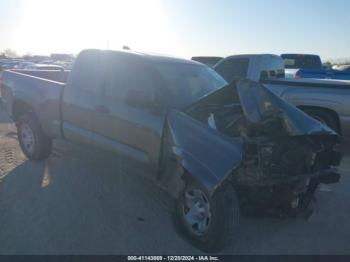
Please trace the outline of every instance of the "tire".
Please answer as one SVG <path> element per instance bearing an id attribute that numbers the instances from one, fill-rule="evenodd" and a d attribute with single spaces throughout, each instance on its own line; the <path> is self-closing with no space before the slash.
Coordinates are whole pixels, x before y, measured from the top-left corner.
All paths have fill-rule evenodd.
<path id="1" fill-rule="evenodd" d="M 305 114 L 306 113 L 320 122 L 325 124 L 336 132 L 339 133 L 339 126 L 337 121 L 332 114 L 328 112 L 323 110 L 313 109 L 304 109 Z"/>
<path id="2" fill-rule="evenodd" d="M 25 115 L 21 117 L 17 123 L 17 130 L 19 142 L 21 148 L 23 152 L 28 159 L 36 161 L 48 158 L 52 150 L 52 140 L 48 137 L 46 135 L 43 131 L 38 120 L 35 115 L 30 113 Z"/>
<path id="3" fill-rule="evenodd" d="M 201 250 L 207 252 L 217 252 L 219 251 L 230 243 L 233 237 L 239 222 L 239 206 L 235 191 L 233 190 L 232 186 L 228 185 L 221 188 L 211 197 L 207 191 L 202 187 L 192 183 L 187 185 L 178 198 L 176 208 L 176 224 L 181 233 L 185 235 L 188 240 L 195 246 Z M 195 225 L 190 228 L 190 224 L 187 222 L 185 214 L 186 212 L 186 194 L 194 190 L 200 190 L 206 197 L 210 206 L 210 220 L 206 229 L 199 234 L 192 231 L 195 227 Z"/>

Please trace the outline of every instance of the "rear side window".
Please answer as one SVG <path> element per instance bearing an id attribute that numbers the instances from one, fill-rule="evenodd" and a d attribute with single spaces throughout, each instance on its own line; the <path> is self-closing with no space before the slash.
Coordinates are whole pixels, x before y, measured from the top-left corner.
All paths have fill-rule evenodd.
<path id="1" fill-rule="evenodd" d="M 145 62 L 138 58 L 123 54 L 109 54 L 107 53 L 104 58 L 105 75 L 104 82 L 104 93 L 106 96 L 119 101 L 124 99 L 128 90 L 146 89 L 151 93 L 153 93 L 155 84 L 154 78 L 149 68 Z"/>
<path id="2" fill-rule="evenodd" d="M 233 59 L 228 59 L 221 62 L 217 64 L 214 68 L 227 82 L 231 82 L 233 79 L 238 78 L 246 78 L 248 70 L 249 60 L 248 58 L 231 58 Z"/>
<path id="3" fill-rule="evenodd" d="M 290 69 L 301 69 L 316 70 L 320 70 L 322 69 L 322 65 L 321 61 L 319 57 L 315 55 L 282 55 L 281 57 L 283 58 L 284 62 L 285 68 Z"/>
<path id="4" fill-rule="evenodd" d="M 277 70 L 266 70 L 262 71 L 260 75 L 260 79 L 261 81 L 270 79 L 285 78 L 285 73 L 284 69 L 281 69 Z"/>
<path id="5" fill-rule="evenodd" d="M 101 92 L 103 73 L 101 65 L 101 51 L 95 50 L 90 50 L 86 51 L 83 51 L 77 59 L 74 66 L 74 71 L 73 69 L 69 78 L 69 85 L 92 93 L 97 94 Z"/>

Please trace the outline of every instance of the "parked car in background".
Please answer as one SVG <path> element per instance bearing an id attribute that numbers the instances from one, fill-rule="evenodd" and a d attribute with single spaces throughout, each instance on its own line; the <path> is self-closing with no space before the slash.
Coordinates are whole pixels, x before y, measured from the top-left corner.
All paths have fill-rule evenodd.
<path id="1" fill-rule="evenodd" d="M 53 63 L 55 64 L 53 65 L 57 65 L 60 66 L 64 68 L 64 70 L 71 70 L 73 65 L 73 61 L 57 61 Z"/>
<path id="2" fill-rule="evenodd" d="M 328 63 L 323 63 L 322 66 L 323 70 L 332 70 L 332 64 Z"/>
<path id="3" fill-rule="evenodd" d="M 337 67 L 333 68 L 333 69 L 343 72 L 350 73 L 350 65 L 338 65 Z"/>
<path id="4" fill-rule="evenodd" d="M 322 71 L 323 73 L 323 68 L 321 60 L 319 56 L 318 55 L 304 54 L 282 54 L 281 56 L 284 62 L 284 63 L 286 78 L 300 78 L 300 74 L 298 74 L 302 68 L 302 70 L 311 70 L 315 72 L 319 72 Z"/>
<path id="5" fill-rule="evenodd" d="M 221 60 L 213 67 L 226 81 L 230 82 L 235 79 L 239 78 L 252 80 L 257 82 L 263 79 L 266 79 L 274 77 L 279 78 L 284 78 L 285 76 L 284 65 L 283 60 L 279 56 L 271 54 L 249 54 L 247 55 L 235 55 L 227 57 Z"/>
<path id="6" fill-rule="evenodd" d="M 199 62 L 207 65 L 211 67 L 212 67 L 218 62 L 222 59 L 222 57 L 210 56 L 195 56 L 191 58 L 191 60 Z"/>
<path id="7" fill-rule="evenodd" d="M 332 69 L 327 69 L 323 67 L 320 57 L 318 55 L 302 54 L 282 54 L 281 56 L 284 61 L 286 78 L 303 78 L 326 79 L 350 80 L 350 73 L 337 71 Z"/>
<path id="8" fill-rule="evenodd" d="M 3 106 L 2 93 L 1 85 L 2 81 L 2 75 L 3 71 L 1 69 L 1 61 L 0 64 L 0 113 L 3 109 Z"/>
<path id="9" fill-rule="evenodd" d="M 47 64 L 33 64 L 35 63 L 28 65 L 23 68 L 23 69 L 32 70 L 64 70 L 64 68 L 63 67 L 59 65 Z"/>
<path id="10" fill-rule="evenodd" d="M 219 74 L 229 82 L 239 78 L 248 79 L 262 83 L 268 88 L 279 96 L 283 98 L 318 120 L 326 124 L 341 135 L 350 137 L 350 106 L 348 102 L 350 99 L 350 82 L 337 80 L 297 79 L 284 79 L 284 63 L 281 57 L 274 55 L 237 55 L 228 57 L 220 61 L 214 68 Z M 309 64 L 316 63 L 317 59 Z"/>
<path id="11" fill-rule="evenodd" d="M 32 66 L 35 66 L 35 63 L 31 62 L 21 62 L 17 63 L 14 67 L 16 69 L 25 69 Z"/>
<path id="12" fill-rule="evenodd" d="M 42 60 L 41 59 L 40 64 L 44 64 L 49 65 L 53 64 L 55 62 L 52 60 Z"/>
<path id="13" fill-rule="evenodd" d="M 19 63 L 20 63 L 19 61 L 7 60 L 3 61 L 2 61 L 0 65 L 0 71 L 2 70 L 11 69 L 15 68 L 18 64 Z"/>
<path id="14" fill-rule="evenodd" d="M 3 99 L 6 110 L 17 125 L 19 143 L 24 153 L 29 159 L 38 160 L 46 158 L 50 155 L 53 139 L 62 139 L 88 147 L 102 149 L 133 160 L 133 166 L 138 166 L 147 177 L 169 191 L 176 200 L 176 220 L 182 231 L 195 246 L 206 251 L 218 251 L 236 235 L 240 208 L 252 203 L 265 207 L 278 208 L 284 215 L 294 215 L 307 210 L 319 183 L 335 183 L 341 178 L 336 168 L 341 162 L 341 154 L 334 149 L 339 141 L 337 134 L 325 125 L 315 120 L 277 96 L 263 85 L 247 80 L 228 83 L 208 66 L 193 61 L 129 52 L 86 50 L 80 53 L 66 82 L 49 81 L 68 75 L 68 71 L 51 71 L 45 76 L 45 71 L 39 71 L 43 78 L 33 77 L 29 71 L 4 71 L 2 82 Z"/>

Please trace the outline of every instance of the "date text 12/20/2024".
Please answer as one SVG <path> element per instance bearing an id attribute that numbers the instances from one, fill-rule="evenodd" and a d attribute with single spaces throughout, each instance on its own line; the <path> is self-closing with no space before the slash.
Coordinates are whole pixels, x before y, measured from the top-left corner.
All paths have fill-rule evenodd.
<path id="1" fill-rule="evenodd" d="M 220 261 L 220 258 L 217 256 L 212 256 L 203 255 L 199 256 L 128 256 L 127 259 L 129 261 Z"/>

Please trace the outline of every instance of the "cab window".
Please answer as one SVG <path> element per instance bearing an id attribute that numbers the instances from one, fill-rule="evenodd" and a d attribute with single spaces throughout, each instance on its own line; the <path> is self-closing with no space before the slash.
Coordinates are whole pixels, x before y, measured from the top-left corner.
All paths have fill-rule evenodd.
<path id="1" fill-rule="evenodd" d="M 70 74 L 69 80 L 70 84 L 69 85 L 87 92 L 94 94 L 100 93 L 103 79 L 103 71 L 101 65 L 101 51 L 97 50 L 89 50 L 82 53 L 75 63 L 74 68 Z"/>
<path id="2" fill-rule="evenodd" d="M 104 61 L 105 72 L 104 85 L 104 95 L 114 100 L 121 101 L 125 99 L 126 95 L 129 90 L 133 90 L 142 89 L 153 94 L 154 90 L 155 83 L 154 78 L 151 73 L 146 63 L 144 63 L 141 59 L 130 56 L 123 54 L 106 54 Z"/>
<path id="3" fill-rule="evenodd" d="M 246 78 L 248 72 L 249 60 L 248 58 L 235 58 L 231 59 L 228 59 L 221 62 L 217 64 L 214 68 L 227 82 L 230 82 L 236 78 Z"/>

